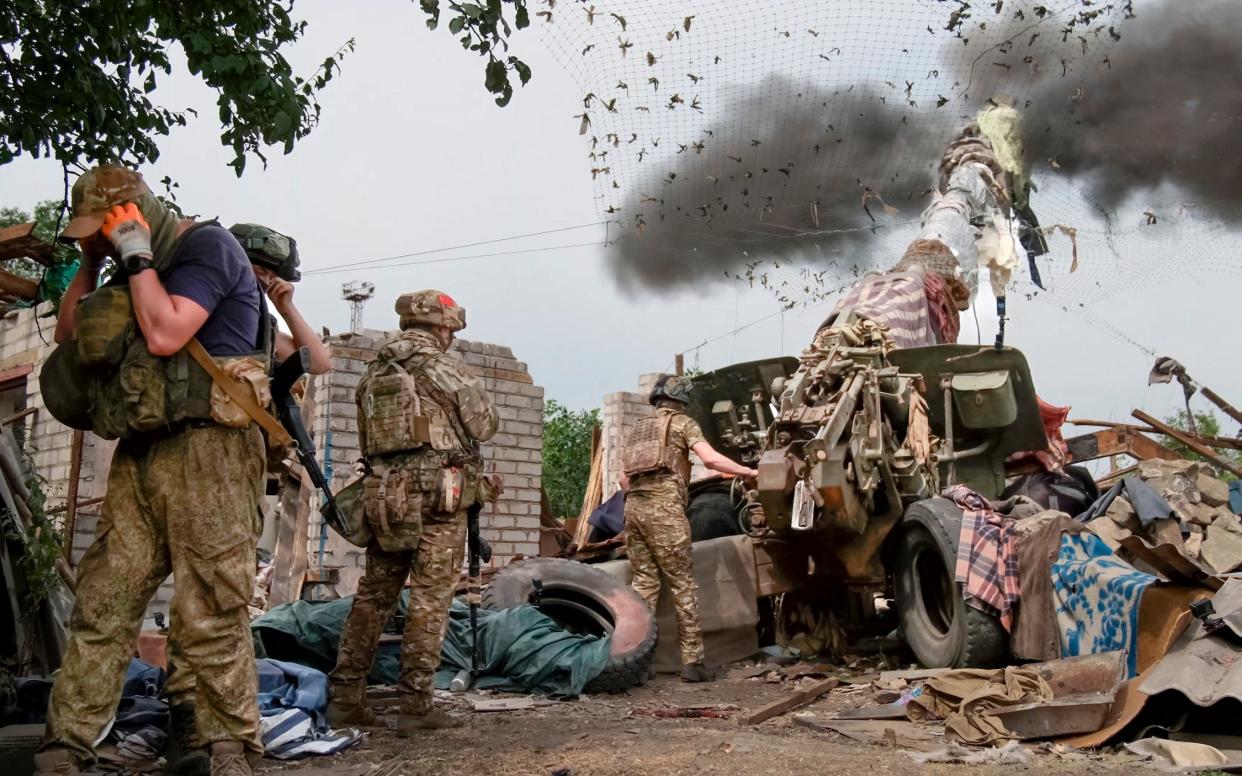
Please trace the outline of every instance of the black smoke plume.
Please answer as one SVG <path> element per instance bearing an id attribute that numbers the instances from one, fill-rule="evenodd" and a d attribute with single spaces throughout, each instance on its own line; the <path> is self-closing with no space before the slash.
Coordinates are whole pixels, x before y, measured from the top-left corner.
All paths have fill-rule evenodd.
<path id="1" fill-rule="evenodd" d="M 1170 0 L 1162 4 L 1137 8 L 1136 15 L 1115 32 L 1121 38 L 1087 65 L 1088 69 L 1081 78 L 1047 76 L 1030 94 L 1031 105 L 1024 110 L 1024 138 L 1027 159 L 1044 175 L 1051 166 L 1084 182 L 1099 203 L 1113 209 L 1132 196 L 1171 183 L 1197 205 L 1233 223 L 1242 220 L 1242 66 L 1242 3 L 1235 0 Z"/>

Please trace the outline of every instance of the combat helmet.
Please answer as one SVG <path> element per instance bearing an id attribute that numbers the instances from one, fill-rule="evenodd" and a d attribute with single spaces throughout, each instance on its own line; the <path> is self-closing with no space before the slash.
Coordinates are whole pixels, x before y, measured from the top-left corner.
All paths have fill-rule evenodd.
<path id="1" fill-rule="evenodd" d="M 239 223 L 232 226 L 229 230 L 242 246 L 252 263 L 270 270 L 279 277 L 289 282 L 298 282 L 301 277 L 298 267 L 300 263 L 296 242 L 293 238 L 262 225 L 250 223 Z"/>
<path id="2" fill-rule="evenodd" d="M 661 374 L 649 395 L 649 402 L 653 405 L 657 404 L 660 399 L 666 399 L 685 404 L 689 403 L 692 384 L 688 378 L 681 376 L 669 374 Z"/>
<path id="3" fill-rule="evenodd" d="M 445 292 L 434 289 L 425 289 L 420 291 L 403 294 L 396 299 L 395 310 L 400 317 L 400 325 L 403 330 L 416 325 L 437 326 L 444 326 L 455 332 L 462 330 L 466 327 L 466 317 L 464 308 Z"/>

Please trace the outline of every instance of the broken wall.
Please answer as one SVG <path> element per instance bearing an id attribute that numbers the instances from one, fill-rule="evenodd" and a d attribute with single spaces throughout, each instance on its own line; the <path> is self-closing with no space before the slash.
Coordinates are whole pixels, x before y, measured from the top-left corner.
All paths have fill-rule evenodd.
<path id="1" fill-rule="evenodd" d="M 538 556 L 541 488 L 543 388 L 534 384 L 526 364 L 517 360 L 509 347 L 459 340 L 453 348 L 490 391 L 501 418 L 499 433 L 482 448 L 487 470 L 503 474 L 506 492 L 498 503 L 483 510 L 482 531 L 495 550 L 493 565 L 502 565 L 517 555 Z M 55 319 L 51 304 L 34 309 L 14 310 L 0 318 L 0 420 L 25 409 L 27 413 L 10 422 L 10 427 L 20 425 L 36 472 L 44 478 L 48 510 L 63 528 L 68 489 L 73 432 L 50 416 L 43 404 L 38 383 L 39 366 L 54 347 Z M 329 338 L 333 372 L 315 378 L 316 411 L 311 429 L 326 474 L 338 488 L 352 476 L 354 462 L 359 458 L 354 390 L 363 368 L 386 336 L 385 332 L 371 331 Z M 104 496 L 111 457 L 116 444 L 84 433 L 78 502 L 89 504 L 78 508 L 70 562 L 75 566 L 94 537 L 102 505 L 88 503 Z M 365 564 L 365 554 L 324 528 L 316 512 L 311 515 L 306 547 L 310 569 L 340 567 L 342 596 L 352 593 Z M 173 590 L 172 577 L 160 587 L 148 608 L 148 615 L 168 609 Z"/>
<path id="2" fill-rule="evenodd" d="M 516 556 L 539 556 L 539 542 L 544 388 L 534 385 L 526 363 L 517 360 L 509 347 L 457 339 L 451 351 L 462 359 L 472 373 L 480 378 L 498 409 L 501 424 L 495 437 L 481 447 L 486 471 L 502 474 L 506 489 L 498 503 L 485 507 L 480 518 L 482 532 L 493 548 L 492 566 L 501 566 Z M 360 458 L 355 390 L 367 362 L 373 359 L 378 348 L 392 333 L 370 330 L 331 337 L 327 340 L 332 359 L 332 372 L 316 377 L 315 391 L 316 408 L 312 430 L 326 474 L 339 489 L 354 475 L 354 463 Z M 341 594 L 351 594 L 365 567 L 365 551 L 348 543 L 325 527 L 317 512 L 312 512 L 308 540 L 310 568 L 339 568 Z"/>

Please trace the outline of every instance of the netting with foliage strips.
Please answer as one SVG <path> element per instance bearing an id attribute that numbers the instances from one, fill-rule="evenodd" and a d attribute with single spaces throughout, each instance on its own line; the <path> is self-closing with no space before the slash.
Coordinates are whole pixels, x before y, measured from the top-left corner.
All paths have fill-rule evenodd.
<path id="1" fill-rule="evenodd" d="M 1042 292 L 1027 267 L 1015 276 L 1010 294 L 1046 294 L 1059 304 L 1076 305 L 1159 282 L 1173 274 L 1237 272 L 1236 243 L 1242 200 L 1242 94 L 1234 79 L 1242 69 L 1242 3 L 1220 0 L 1181 2 L 862 0 L 693 0 L 544 0 L 549 23 L 538 25 L 550 51 L 582 89 L 580 112 L 562 118 L 579 128 L 600 212 L 619 223 L 608 261 L 622 285 L 649 290 L 676 289 L 737 275 L 768 287 L 790 306 L 831 295 L 865 271 L 890 268 L 918 229 L 918 216 L 932 196 L 935 169 L 944 145 L 993 100 L 1009 101 L 1023 113 L 1023 154 L 1033 186 L 1030 203 L 1047 235 L 1049 253 L 1033 260 Z"/>

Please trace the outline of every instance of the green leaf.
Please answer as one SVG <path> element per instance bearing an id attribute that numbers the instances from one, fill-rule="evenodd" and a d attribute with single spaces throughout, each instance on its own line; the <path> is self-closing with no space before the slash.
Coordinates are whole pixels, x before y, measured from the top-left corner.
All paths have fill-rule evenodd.
<path id="1" fill-rule="evenodd" d="M 485 86 L 489 92 L 496 93 L 500 93 L 504 87 L 508 85 L 507 71 L 503 63 L 499 59 L 491 58 L 486 67 L 486 71 Z"/>
<path id="2" fill-rule="evenodd" d="M 150 93 L 156 89 L 156 80 L 154 70 L 148 73 L 144 83 L 144 93 Z"/>
<path id="3" fill-rule="evenodd" d="M 515 27 L 519 30 L 523 29 L 529 26 L 530 23 L 528 11 L 524 3 L 518 2 L 515 17 Z"/>
<path id="4" fill-rule="evenodd" d="M 467 16 L 472 19 L 478 19 L 484 13 L 484 9 L 477 5 L 470 3 L 466 3 L 461 5 L 461 11 Z"/>
<path id="5" fill-rule="evenodd" d="M 459 16 L 450 20 L 449 25 L 449 30 L 451 34 L 458 34 L 463 28 L 465 21 L 464 17 Z"/>
<path id="6" fill-rule="evenodd" d="M 531 77 L 531 69 L 523 62 L 515 57 L 510 57 L 510 61 L 514 69 L 518 75 L 522 85 L 525 86 L 529 81 Z"/>

